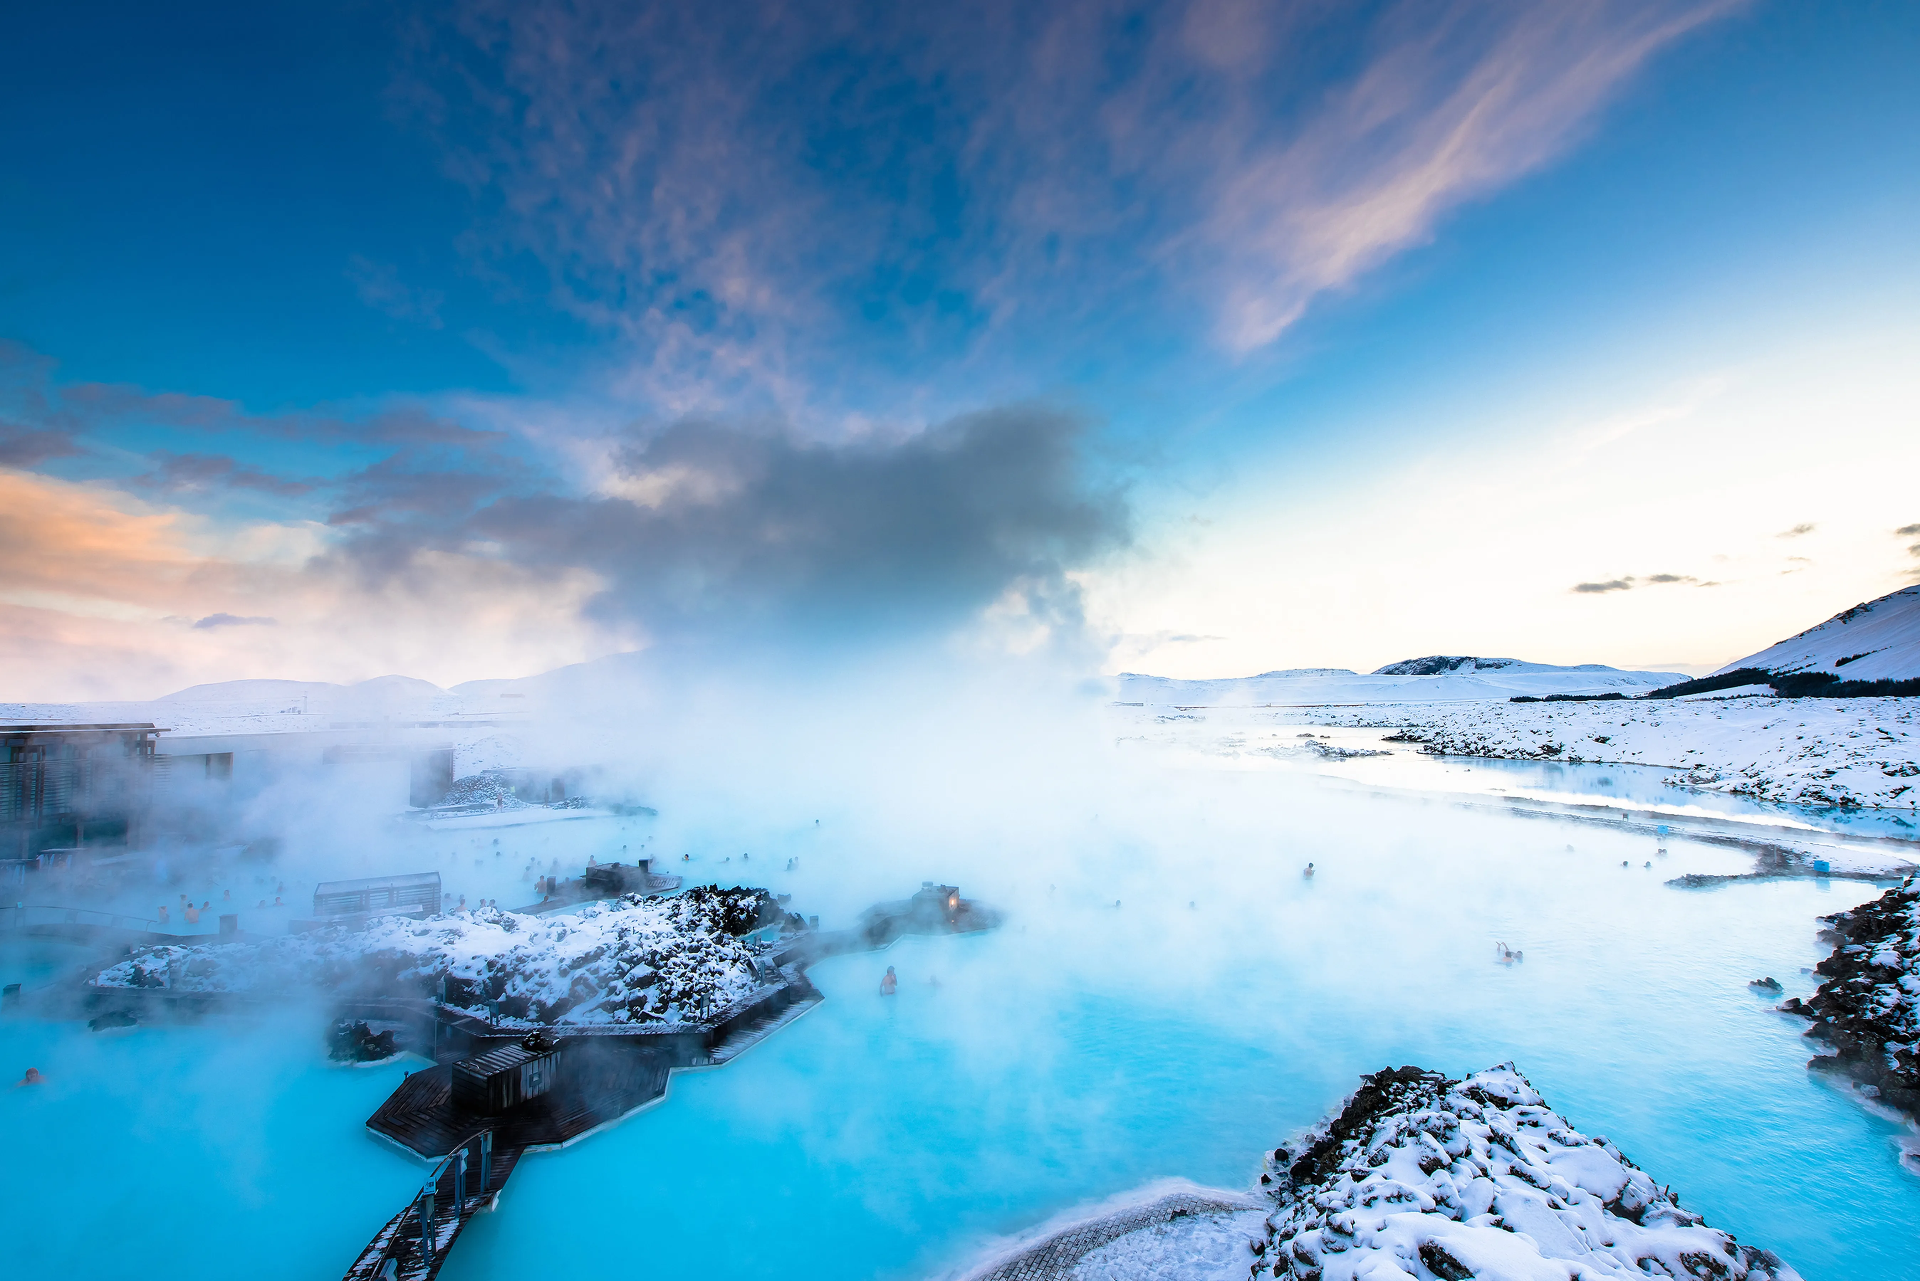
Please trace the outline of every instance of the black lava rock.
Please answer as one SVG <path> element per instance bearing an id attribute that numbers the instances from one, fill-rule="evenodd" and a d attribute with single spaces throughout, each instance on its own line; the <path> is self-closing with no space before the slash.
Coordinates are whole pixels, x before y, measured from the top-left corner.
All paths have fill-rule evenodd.
<path id="1" fill-rule="evenodd" d="M 329 1056 L 337 1062 L 377 1062 L 391 1057 L 398 1052 L 395 1035 L 391 1029 L 374 1034 L 365 1022 L 340 1019 L 333 1024 L 328 1036 Z"/>
<path id="2" fill-rule="evenodd" d="M 1833 953 L 1814 968 L 1823 981 L 1810 1001 L 1789 1000 L 1779 1008 L 1813 1020 L 1805 1035 L 1830 1043 L 1836 1053 L 1815 1057 L 1808 1067 L 1844 1074 L 1859 1084 L 1875 1087 L 1882 1101 L 1920 1118 L 1920 1054 L 1915 1051 L 1920 1032 L 1913 999 L 1901 980 L 1920 971 L 1920 889 L 1905 883 L 1857 909 L 1825 916 L 1820 938 L 1835 945 Z"/>

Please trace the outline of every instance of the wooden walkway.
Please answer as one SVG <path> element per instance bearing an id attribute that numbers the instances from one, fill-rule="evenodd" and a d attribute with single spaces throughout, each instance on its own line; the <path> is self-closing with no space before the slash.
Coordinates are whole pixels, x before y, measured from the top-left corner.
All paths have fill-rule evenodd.
<path id="1" fill-rule="evenodd" d="M 519 1147 L 494 1145 L 483 1185 L 476 1151 L 479 1135 L 459 1150 L 468 1154 L 465 1180 L 455 1168 L 457 1154 L 441 1162 L 431 1177 L 432 1197 L 426 1196 L 426 1189 L 386 1224 L 345 1274 L 345 1281 L 430 1281 L 439 1272 L 461 1231 L 474 1215 L 489 1207 L 506 1184 L 525 1149 Z M 424 1219 L 429 1210 L 433 1217 L 429 1225 Z"/>

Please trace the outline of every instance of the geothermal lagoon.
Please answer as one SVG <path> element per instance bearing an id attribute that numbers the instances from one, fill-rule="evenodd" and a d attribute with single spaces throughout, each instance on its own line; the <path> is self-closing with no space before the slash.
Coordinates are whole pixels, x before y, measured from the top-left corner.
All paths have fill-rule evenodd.
<path id="1" fill-rule="evenodd" d="M 1461 798 L 1284 771 L 1167 769 L 1162 792 L 1128 813 L 1077 820 L 1080 843 L 1038 863 L 984 850 L 969 867 L 926 867 L 1005 909 L 1006 925 L 990 934 L 901 940 L 888 950 L 829 958 L 810 970 L 826 1001 L 725 1067 L 676 1073 L 664 1101 L 558 1151 L 528 1154 L 494 1212 L 474 1218 L 441 1273 L 450 1278 L 727 1274 L 763 1271 L 894 1279 L 960 1274 L 985 1253 L 1056 1215 L 1168 1177 L 1234 1190 L 1252 1185 L 1263 1151 L 1318 1120 L 1376 1068 L 1411 1062 L 1461 1076 L 1510 1058 L 1575 1126 L 1604 1135 L 1715 1225 L 1779 1254 L 1809 1278 L 1920 1277 L 1920 1247 L 1900 1226 L 1920 1215 L 1920 1180 L 1901 1163 L 1909 1129 L 1844 1087 L 1807 1072 L 1804 1027 L 1746 984 L 1767 974 L 1804 996 L 1822 956 L 1814 918 L 1875 896 L 1870 882 L 1799 878 L 1680 890 L 1664 883 L 1681 872 L 1738 873 L 1750 857 L 1675 833 L 1663 845 L 1640 827 L 1461 803 Z M 335 1277 L 419 1183 L 423 1165 L 372 1138 L 362 1123 L 420 1058 L 343 1068 L 325 1058 L 321 1010 L 294 1008 L 257 1023 L 232 1016 L 91 1033 L 85 1023 L 11 1016 L 0 1023 L 4 1062 L 39 1065 L 49 1083 L 1 1095 L 14 1155 L 0 1178 L 23 1265 L 36 1274 Z M 688 844 L 679 872 L 765 884 L 831 917 L 888 877 L 869 851 L 836 851 L 828 831 L 800 825 L 748 865 L 665 820 L 648 835 L 656 850 Z M 14 942 L 0 956 L 7 982 L 46 983 L 84 955 L 66 944 Z M 552 832 L 505 828 L 501 865 L 523 866 Z M 615 847 L 633 828 L 606 824 L 597 838 Z M 901 981 L 896 997 L 877 994 L 887 965 Z M 1499 943 L 1524 952 L 1521 963 L 1499 963 Z M 905 854 L 893 883 L 919 879 Z"/>

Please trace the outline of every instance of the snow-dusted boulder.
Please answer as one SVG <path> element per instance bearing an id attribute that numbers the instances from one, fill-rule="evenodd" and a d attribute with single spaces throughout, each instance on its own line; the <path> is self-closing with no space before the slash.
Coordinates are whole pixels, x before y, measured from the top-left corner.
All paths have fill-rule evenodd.
<path id="1" fill-rule="evenodd" d="M 1854 910 L 1822 917 L 1829 927 L 1821 935 L 1836 945 L 1833 953 L 1815 968 L 1824 979 L 1811 1000 L 1791 999 L 1781 1008 L 1814 1020 L 1807 1034 L 1830 1043 L 1837 1053 L 1815 1058 L 1809 1066 L 1843 1072 L 1890 1104 L 1920 1118 L 1920 1018 L 1916 1018 L 1916 1000 L 1920 1000 L 1920 891 L 1910 876 L 1905 884 Z"/>
<path id="2" fill-rule="evenodd" d="M 99 988 L 167 987 L 181 992 L 263 997 L 306 992 L 424 996 L 445 991 L 447 1003 L 508 1023 L 574 1025 L 663 1021 L 692 1023 L 763 986 L 761 948 L 744 937 L 761 919 L 770 898 L 765 891 L 698 887 L 676 898 L 626 898 L 588 904 L 575 911 L 539 916 L 482 908 L 419 920 L 403 917 L 378 917 L 359 930 L 340 925 L 258 942 L 150 947 L 101 972 L 93 982 Z"/>
<path id="3" fill-rule="evenodd" d="M 1315 1281 L 1428 1281 L 1540 1281 L 1624 1277 L 1713 1278 L 1717 1281 L 1797 1281 L 1798 1274 L 1776 1257 L 1708 1226 L 1603 1138 L 1582 1135 L 1549 1108 L 1511 1063 L 1457 1081 L 1414 1067 L 1388 1069 L 1367 1077 L 1339 1114 L 1270 1156 L 1262 1180 L 1277 1203 L 1264 1238 L 1254 1240 L 1252 1274 Z"/>

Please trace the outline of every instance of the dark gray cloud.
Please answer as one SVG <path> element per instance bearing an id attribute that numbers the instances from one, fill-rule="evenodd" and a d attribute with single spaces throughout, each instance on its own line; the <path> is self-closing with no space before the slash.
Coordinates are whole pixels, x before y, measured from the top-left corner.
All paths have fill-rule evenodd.
<path id="1" fill-rule="evenodd" d="M 1696 576 L 1660 573 L 1642 577 L 1628 576 L 1612 580 L 1576 584 L 1570 590 L 1576 593 L 1593 594 L 1631 590 L 1636 584 L 1653 585 L 1689 584 L 1704 587 L 1712 587 L 1720 585 L 1718 581 L 1701 581 Z"/>
<path id="2" fill-rule="evenodd" d="M 375 572 L 402 572 L 422 547 L 487 545 L 504 559 L 540 570 L 588 569 L 607 584 L 589 611 L 605 621 L 637 622 L 664 640 L 801 643 L 951 627 L 1013 591 L 1047 622 L 1071 633 L 1080 627 L 1079 594 L 1069 575 L 1128 544 L 1129 513 L 1118 488 L 1094 480 L 1079 417 L 1029 405 L 969 415 L 899 440 L 822 445 L 784 430 L 695 420 L 626 443 L 617 453 L 615 494 L 578 497 L 527 486 L 489 499 L 472 474 L 420 472 L 364 479 L 369 488 L 394 483 L 361 508 L 350 554 Z"/>
<path id="3" fill-rule="evenodd" d="M 255 616 L 238 616 L 222 612 L 203 617 L 191 624 L 194 630 L 208 630 L 236 626 L 277 625 L 277 620 L 271 617 Z"/>
<path id="4" fill-rule="evenodd" d="M 221 454 L 181 453 L 161 450 L 149 453 L 150 471 L 133 479 L 132 483 L 141 488 L 175 494 L 194 494 L 225 489 L 244 489 L 282 497 L 297 497 L 313 492 L 318 482 L 279 477 Z"/>
<path id="5" fill-rule="evenodd" d="M 1920 523 L 1915 523 L 1904 526 L 1895 531 L 1896 535 L 1901 536 L 1907 536 L 1920 535 Z"/>
<path id="6" fill-rule="evenodd" d="M 67 431 L 31 427 L 0 420 L 0 466 L 27 469 L 57 458 L 75 456 L 85 452 Z"/>
<path id="7" fill-rule="evenodd" d="M 1777 534 L 1777 538 L 1786 539 L 1799 537 L 1814 531 L 1818 527 L 1811 523 L 1801 523 Z"/>

